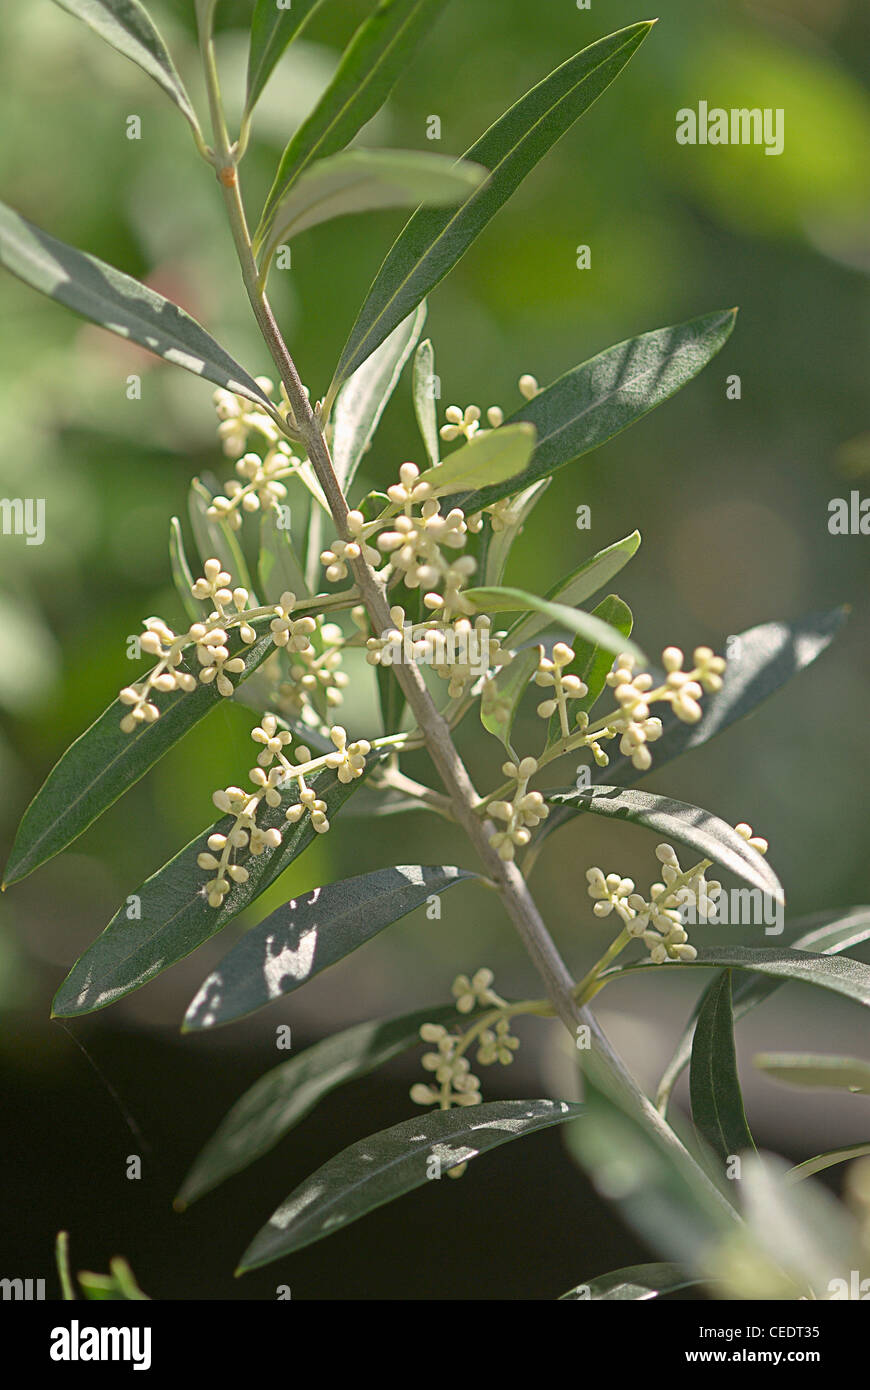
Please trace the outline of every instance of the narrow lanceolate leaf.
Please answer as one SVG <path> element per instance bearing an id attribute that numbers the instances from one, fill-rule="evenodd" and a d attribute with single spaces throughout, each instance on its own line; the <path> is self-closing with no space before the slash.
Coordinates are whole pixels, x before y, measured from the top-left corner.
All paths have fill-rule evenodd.
<path id="1" fill-rule="evenodd" d="M 870 907 L 856 907 L 845 914 L 841 909 L 800 919 L 792 925 L 798 934 L 789 944 L 792 950 L 811 950 L 819 954 L 839 954 L 858 944 L 870 939 Z M 674 1085 L 690 1059 L 697 1016 L 707 996 L 718 985 L 715 978 L 701 999 L 681 1037 L 673 1056 L 660 1082 L 655 1103 L 662 1113 L 666 1112 Z M 776 976 L 750 976 L 744 978 L 733 990 L 733 1010 L 736 1020 L 765 1000 L 779 988 L 784 981 Z"/>
<path id="2" fill-rule="evenodd" d="M 118 699 L 70 746 L 50 773 L 22 819 L 5 872 L 4 884 L 17 882 L 70 844 L 223 699 L 213 684 L 200 684 L 189 695 L 178 690 L 155 696 L 161 715 L 154 723 L 141 723 L 133 733 L 122 732 L 119 721 L 130 711 Z M 246 671 L 233 684 L 245 680 L 274 648 L 269 627 L 270 619 L 256 619 L 257 642 L 246 648 L 231 633 L 231 652 L 245 655 Z M 178 670 L 198 673 L 199 667 L 185 659 Z"/>
<path id="3" fill-rule="evenodd" d="M 278 206 L 266 249 L 260 258 L 261 267 L 267 267 L 277 246 L 309 228 L 337 217 L 387 208 L 454 204 L 483 182 L 487 171 L 480 166 L 434 153 L 397 150 L 350 150 L 319 161 L 303 173 Z"/>
<path id="4" fill-rule="evenodd" d="M 188 94 L 176 70 L 163 40 L 144 6 L 137 0 L 54 0 L 60 7 L 84 21 L 109 44 L 140 67 L 161 86 L 183 113 L 195 131 L 199 134 L 199 124 Z"/>
<path id="5" fill-rule="evenodd" d="M 420 1027 L 429 1021 L 449 1027 L 461 1020 L 465 1027 L 475 1014 L 460 1016 L 450 1005 L 440 1005 L 388 1020 L 365 1022 L 328 1037 L 271 1069 L 240 1097 L 196 1159 L 175 1200 L 176 1208 L 183 1208 L 272 1149 L 289 1132 L 306 1117 L 324 1096 L 420 1044 Z"/>
<path id="6" fill-rule="evenodd" d="M 546 625 L 553 624 L 579 635 L 615 655 L 625 652 L 633 656 L 635 660 L 645 665 L 646 659 L 636 644 L 598 618 L 584 611 L 532 595 L 525 591 L 508 587 L 481 587 L 467 589 L 464 594 L 480 611 L 491 612 L 519 611 L 541 613 L 546 620 Z"/>
<path id="7" fill-rule="evenodd" d="M 501 741 L 509 753 L 511 731 L 523 696 L 539 663 L 540 649 L 532 647 L 517 655 L 509 665 L 500 669 L 494 678 L 484 682 L 480 703 L 480 719 L 485 729 Z"/>
<path id="8" fill-rule="evenodd" d="M 755 1146 L 745 1115 L 737 1068 L 733 1026 L 731 971 L 725 970 L 699 1013 L 692 1053 L 690 1078 L 692 1113 L 696 1131 L 724 1165 L 733 1157 Z"/>
<path id="9" fill-rule="evenodd" d="M 309 594 L 300 562 L 296 554 L 290 530 L 279 526 L 274 507 L 263 511 L 260 527 L 260 546 L 258 560 L 258 578 L 263 602 L 277 604 L 284 593 L 291 592 L 299 599 Z"/>
<path id="10" fill-rule="evenodd" d="M 30 223 L 4 204 L 0 204 L 0 263 L 24 282 L 102 327 L 136 343 L 172 363 L 256 402 L 270 413 L 274 410 L 251 376 L 228 355 L 194 319 L 179 307 L 139 282 L 93 256 L 70 247 Z"/>
<path id="11" fill-rule="evenodd" d="M 489 531 L 484 564 L 484 581 L 487 586 L 497 586 L 502 582 L 513 543 L 522 530 L 526 519 L 549 486 L 551 481 L 548 477 L 512 498 L 503 528 L 497 532 Z"/>
<path id="12" fill-rule="evenodd" d="M 491 179 L 449 214 L 425 209 L 414 214 L 398 238 L 380 269 L 357 318 L 338 365 L 330 394 L 334 393 L 342 383 L 414 307 L 448 273 L 536 164 L 617 76 L 650 30 L 650 23 L 638 23 L 598 41 L 555 70 L 500 118 L 464 156 L 492 171 Z"/>
<path id="13" fill-rule="evenodd" d="M 813 1157 L 793 1167 L 785 1176 L 785 1182 L 796 1183 L 838 1164 L 870 1155 L 870 1142 L 851 1145 L 847 1145 Z"/>
<path id="14" fill-rule="evenodd" d="M 251 604 L 256 604 L 253 581 L 248 571 L 247 563 L 236 535 L 225 521 L 212 518 L 207 514 L 215 494 L 199 478 L 192 478 L 188 493 L 188 511 L 193 534 L 202 565 L 210 558 L 218 558 L 224 570 L 230 572 L 235 586 L 240 585 L 248 590 Z"/>
<path id="15" fill-rule="evenodd" d="M 442 497 L 455 491 L 457 487 L 479 485 L 487 480 L 510 476 L 518 463 L 529 458 L 534 448 L 535 438 L 534 428 L 527 424 L 483 432 L 453 453 L 440 465 L 431 467 L 421 474 L 421 480 L 430 483 L 435 496 Z"/>
<path id="16" fill-rule="evenodd" d="M 464 509 L 473 511 L 493 503 L 595 449 L 674 395 L 700 372 L 724 345 L 734 326 L 736 310 L 714 312 L 681 325 L 663 328 L 613 346 L 564 375 L 509 417 L 505 424 L 526 420 L 535 425 L 539 442 L 526 470 L 511 481 L 482 490 L 460 500 Z"/>
<path id="17" fill-rule="evenodd" d="M 425 302 L 397 328 L 345 384 L 336 401 L 333 420 L 332 455 L 335 472 L 345 492 L 353 479 L 359 465 L 375 433 L 384 410 L 394 391 L 404 367 L 415 347 L 425 322 L 426 308 Z"/>
<path id="18" fill-rule="evenodd" d="M 181 526 L 178 517 L 172 517 L 170 523 L 169 551 L 170 555 L 170 564 L 175 588 L 187 616 L 191 623 L 199 622 L 210 612 L 210 606 L 194 598 L 192 594 L 194 579 L 186 554 Z"/>
<path id="19" fill-rule="evenodd" d="M 617 966 L 605 971 L 602 977 L 610 980 L 648 970 L 678 970 L 716 967 L 757 972 L 783 982 L 810 984 L 844 996 L 866 1006 L 870 1006 L 870 966 L 850 959 L 781 947 L 756 948 L 742 947 L 698 948 L 696 960 L 690 961 L 671 961 L 662 966 L 654 965 L 647 959 L 624 966 Z"/>
<path id="20" fill-rule="evenodd" d="M 275 910 L 242 938 L 204 982 L 188 1008 L 183 1024 L 184 1032 L 218 1026 L 251 1013 L 278 998 L 290 994 L 326 968 L 340 960 L 432 896 L 439 895 L 460 881 L 475 878 L 475 874 L 450 866 L 403 865 L 374 871 L 316 888 Z"/>
<path id="21" fill-rule="evenodd" d="M 780 904 L 784 901 L 784 890 L 778 878 L 764 857 L 751 847 L 727 822 L 696 806 L 656 794 L 599 786 L 589 788 L 547 792 L 546 797 L 549 804 L 580 814 L 587 812 L 641 825 L 689 848 L 700 858 L 709 859 Z"/>
<path id="22" fill-rule="evenodd" d="M 247 81 L 246 111 L 250 112 L 254 107 L 280 58 L 322 0 L 292 0 L 292 4 L 280 6 L 273 0 L 256 0 L 251 26 Z"/>
<path id="23" fill-rule="evenodd" d="M 571 716 L 575 721 L 577 712 L 589 714 L 606 687 L 606 678 L 613 665 L 613 654 L 598 646 L 581 638 L 574 643 L 575 657 L 564 672 L 578 676 L 587 687 L 587 694 L 570 703 Z M 633 615 L 627 605 L 616 595 L 610 595 L 591 611 L 593 616 L 608 624 L 626 638 L 630 636 L 633 625 Z M 560 718 L 558 711 L 551 716 L 548 728 L 548 746 L 552 746 L 563 737 Z"/>
<path id="24" fill-rule="evenodd" d="M 560 581 L 546 596 L 547 601 L 573 606 L 582 603 L 610 582 L 632 557 L 636 553 L 641 541 L 640 533 L 636 532 L 605 548 L 584 563 L 566 580 Z M 543 614 L 533 613 L 521 619 L 509 630 L 505 644 L 515 649 L 533 640 L 547 625 L 548 619 Z"/>
<path id="25" fill-rule="evenodd" d="M 623 1268 L 597 1277 L 577 1286 L 561 1296 L 559 1301 L 640 1301 L 651 1300 L 676 1291 L 691 1287 L 697 1287 L 700 1281 L 687 1276 L 679 1266 L 669 1263 L 650 1263 Z"/>
<path id="26" fill-rule="evenodd" d="M 848 615 L 844 607 L 791 622 L 776 622 L 763 624 L 731 637 L 723 644 L 728 663 L 722 691 L 702 701 L 702 718 L 695 724 L 684 724 L 669 710 L 662 712 L 663 734 L 654 744 L 652 770 L 656 771 L 669 761 L 713 738 L 744 716 L 822 654 L 830 644 Z M 592 782 L 610 785 L 632 786 L 645 775 L 636 769 L 628 758 L 612 756 L 608 767 L 590 769 Z M 546 833 L 551 834 L 567 817 L 568 812 L 556 810 L 546 823 Z"/>
<path id="27" fill-rule="evenodd" d="M 240 1263 L 240 1273 L 268 1263 L 322 1239 L 381 1206 L 419 1187 L 438 1187 L 429 1180 L 436 1169 L 442 1173 L 514 1139 L 580 1117 L 583 1106 L 549 1100 L 491 1102 L 447 1111 L 439 1110 L 414 1117 L 350 1146 L 315 1172 L 290 1195 L 251 1242 Z"/>
<path id="28" fill-rule="evenodd" d="M 437 386 L 434 351 L 432 341 L 428 339 L 418 345 L 414 358 L 413 377 L 413 402 L 419 429 L 428 457 L 430 465 L 435 466 L 440 462 L 440 441 L 437 420 Z M 380 349 L 371 355 L 376 357 Z"/>
<path id="29" fill-rule="evenodd" d="M 802 1087 L 846 1090 L 855 1094 L 870 1095 L 870 1062 L 857 1058 L 816 1054 L 786 1053 L 761 1053 L 753 1058 L 754 1066 L 780 1082 Z"/>
<path id="30" fill-rule="evenodd" d="M 255 245 L 259 246 L 268 234 L 282 200 L 303 171 L 313 162 L 342 150 L 382 106 L 415 47 L 444 6 L 447 0 L 380 0 L 376 10 L 357 30 L 341 59 L 336 74 L 312 112 L 295 133 L 284 151 L 257 230 Z M 390 331 L 415 308 L 422 295 L 386 331 Z"/>
<path id="31" fill-rule="evenodd" d="M 282 845 L 246 859 L 249 880 L 233 885 L 219 909 L 208 906 L 203 887 L 211 873 L 198 867 L 197 856 L 206 850 L 208 837 L 215 833 L 227 834 L 235 822 L 227 815 L 207 828 L 129 897 L 96 941 L 80 956 L 53 1000 L 53 1017 L 69 1017 L 101 1009 L 134 991 L 195 950 L 261 895 L 288 865 L 299 856 L 316 835 L 308 813 L 298 823 L 289 826 L 284 818 L 288 797 L 276 809 L 261 804 L 256 821 L 263 830 L 275 827 L 283 829 Z M 360 781 L 342 785 L 331 771 L 323 770 L 306 781 L 327 804 L 327 815 L 332 818 Z M 128 916 L 131 900 L 140 915 Z"/>
<path id="32" fill-rule="evenodd" d="M 722 691 L 703 699 L 703 717 L 695 724 L 685 724 L 667 710 L 662 716 L 664 731 L 654 747 L 653 769 L 712 739 L 752 710 L 823 653 L 837 634 L 847 615 L 845 607 L 790 622 L 772 622 L 757 626 L 727 640 L 724 653 L 728 662 Z M 628 760 L 614 760 L 609 768 L 593 770 L 593 780 L 630 786 L 640 775 Z"/>

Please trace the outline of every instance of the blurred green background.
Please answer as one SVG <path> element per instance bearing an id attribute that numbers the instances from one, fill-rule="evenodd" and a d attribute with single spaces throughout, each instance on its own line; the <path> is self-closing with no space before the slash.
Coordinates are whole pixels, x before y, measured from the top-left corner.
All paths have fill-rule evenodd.
<path id="1" fill-rule="evenodd" d="M 661 0 L 660 22 L 621 77 L 540 165 L 431 300 L 428 326 L 447 403 L 514 406 L 521 372 L 546 382 L 615 341 L 718 308 L 741 306 L 734 337 L 701 377 L 641 424 L 558 475 L 515 549 L 511 575 L 539 593 L 598 548 L 640 527 L 645 544 L 618 584 L 645 649 L 723 642 L 749 625 L 851 602 L 854 615 L 832 652 L 752 719 L 646 783 L 766 834 L 793 914 L 868 900 L 868 538 L 828 535 L 828 500 L 870 490 L 867 366 L 870 248 L 870 103 L 865 86 L 870 13 L 864 0 Z M 46 1275 L 55 1229 L 71 1228 L 74 1266 L 105 1268 L 112 1253 L 127 1254 L 145 1290 L 160 1298 L 272 1297 L 280 1281 L 297 1297 L 547 1298 L 644 1250 L 591 1193 L 551 1132 L 497 1152 L 456 1182 L 415 1195 L 288 1262 L 233 1283 L 230 1271 L 248 1239 L 293 1185 L 339 1148 L 412 1112 L 406 1089 L 419 1075 L 415 1056 L 331 1098 L 276 1153 L 179 1217 L 168 1206 L 190 1160 L 240 1091 L 276 1061 L 275 1025 L 292 1023 L 296 1047 L 355 1021 L 445 999 L 455 973 L 490 964 L 505 995 L 540 992 L 527 958 L 492 896 L 472 886 L 447 897 L 440 923 L 416 913 L 278 1007 L 213 1037 L 179 1038 L 185 1004 L 229 944 L 234 929 L 116 1007 L 66 1029 L 48 1021 L 50 997 L 71 963 L 140 882 L 211 819 L 210 792 L 250 766 L 249 713 L 223 706 L 65 854 L 7 893 L 0 905 L 0 1065 L 4 1096 L 2 1275 Z M 130 679 L 124 644 L 146 614 L 180 617 L 166 558 L 169 516 L 184 513 L 189 477 L 212 468 L 223 477 L 209 387 L 90 327 L 5 274 L 0 277 L 0 495 L 45 497 L 49 530 L 43 547 L 0 539 L 0 834 L 6 841 L 56 758 Z M 153 83 L 48 0 L 5 7 L 0 62 L 1 198 L 57 236 L 104 258 L 184 304 L 253 373 L 270 367 L 248 312 L 213 178 L 196 156 L 185 124 Z M 595 38 L 648 14 L 634 2 L 463 0 L 449 8 L 365 137 L 372 144 L 461 152 L 535 81 Z M 361 299 L 403 217 L 386 213 L 336 222 L 297 238 L 291 271 L 272 274 L 272 298 L 311 395 L 322 395 Z M 861 1012 L 797 988 L 739 1027 L 747 1106 L 758 1143 L 798 1157 L 859 1138 L 853 1099 L 808 1098 L 752 1076 L 751 1054 L 762 1046 L 870 1053 Z M 562 951 L 579 976 L 611 939 L 590 913 L 583 871 L 593 862 L 650 881 L 653 836 L 604 822 L 565 827 L 540 855 L 531 884 Z M 242 180 L 256 212 L 284 143 L 327 80 L 367 2 L 326 3 L 277 71 L 262 102 Z M 470 862 L 458 831 L 420 815 L 376 821 L 344 818 L 289 871 L 249 920 L 303 888 L 393 862 Z M 703 977 L 671 974 L 629 982 L 603 998 L 600 1016 L 645 1082 L 654 1083 Z M 681 147 L 674 142 L 675 111 L 699 101 L 785 109 L 785 153 L 770 158 L 758 147 Z M 575 1080 L 556 1029 L 529 1023 L 517 1065 L 484 1078 L 485 1095 L 568 1094 Z M 402 459 L 420 456 L 407 381 L 397 390 L 359 483 L 391 482 Z M 242 90 L 250 3 L 221 0 L 219 55 L 229 105 Z M 154 0 L 152 7 L 192 91 L 199 96 L 191 2 Z M 492 786 L 500 759 L 469 718 L 459 741 L 479 786 Z M 142 1131 L 133 1139 L 116 1102 L 69 1035 L 76 1034 Z M 125 1180 L 125 1156 L 143 1154 L 143 1181 Z M 142 373 L 142 400 L 125 399 L 127 373 Z M 429 115 L 442 119 L 440 147 L 425 140 Z M 592 532 L 575 529 L 579 504 L 592 507 Z M 726 376 L 740 374 L 742 399 L 726 400 Z M 141 116 L 142 140 L 125 138 L 128 115 Z M 576 269 L 578 245 L 591 246 L 591 270 Z M 518 745 L 537 746 L 533 712 Z"/>

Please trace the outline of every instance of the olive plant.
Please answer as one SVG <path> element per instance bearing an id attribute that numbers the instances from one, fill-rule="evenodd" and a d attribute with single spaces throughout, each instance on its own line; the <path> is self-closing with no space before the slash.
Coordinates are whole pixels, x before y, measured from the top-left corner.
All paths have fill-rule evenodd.
<path id="1" fill-rule="evenodd" d="M 734 1054 L 734 1020 L 794 979 L 870 1005 L 870 969 L 843 952 L 870 937 L 868 908 L 788 924 L 788 945 L 695 947 L 687 928 L 715 918 L 727 890 L 710 874 L 718 866 L 779 912 L 785 897 L 762 836 L 690 804 L 634 789 L 645 774 L 718 734 L 825 650 L 843 619 L 840 610 L 794 622 L 768 622 L 687 656 L 673 644 L 652 664 L 632 636 L 633 614 L 610 586 L 641 543 L 637 531 L 588 557 L 544 597 L 503 582 L 512 545 L 552 478 L 686 386 L 727 342 L 736 312 L 720 310 L 613 345 L 543 387 L 527 372 L 511 408 L 449 405 L 440 421 L 433 344 L 423 336 L 427 299 L 538 161 L 611 84 L 649 36 L 652 22 L 637 22 L 582 49 L 521 97 L 458 160 L 427 152 L 361 148 L 355 138 L 380 107 L 446 0 L 379 0 L 352 37 L 325 92 L 288 142 L 256 223 L 240 179 L 262 89 L 319 0 L 255 0 L 242 121 L 229 130 L 212 37 L 216 0 L 195 0 L 210 127 L 206 130 L 158 31 L 139 0 L 56 0 L 157 81 L 190 125 L 196 152 L 212 171 L 271 375 L 240 366 L 182 307 L 0 205 L 0 260 L 13 274 L 89 319 L 212 383 L 226 480 L 190 485 L 191 548 L 177 517 L 170 524 L 170 563 L 185 622 L 148 617 L 138 643 L 151 664 L 64 754 L 24 815 L 5 874 L 8 887 L 64 849 L 223 699 L 254 710 L 255 767 L 213 794 L 217 818 L 133 893 L 59 986 L 52 1013 L 65 1020 L 110 1006 L 198 948 L 254 902 L 358 796 L 368 815 L 425 810 L 462 828 L 474 868 L 410 862 L 312 887 L 247 931 L 203 982 L 185 1013 L 185 1031 L 215 1029 L 285 997 L 413 909 L 474 880 L 496 893 L 540 977 L 540 998 L 504 999 L 489 969 L 463 960 L 448 1003 L 348 1028 L 272 1068 L 238 1101 L 195 1162 L 176 1200 L 182 1208 L 272 1148 L 331 1090 L 425 1042 L 409 1117 L 339 1153 L 286 1198 L 241 1255 L 242 1271 L 289 1255 L 437 1176 L 460 1177 L 480 1153 L 548 1126 L 564 1125 L 572 1151 L 643 1236 L 671 1261 L 589 1279 L 565 1298 L 649 1298 L 698 1281 L 731 1297 L 820 1298 L 867 1253 L 870 1184 L 860 1163 L 852 1167 L 850 1207 L 803 1179 L 834 1163 L 870 1153 L 866 1141 L 792 1168 L 756 1152 L 742 1104 Z M 346 214 L 399 205 L 414 209 L 370 286 L 329 383 L 310 394 L 269 303 L 267 277 L 300 231 Z M 528 883 L 545 837 L 590 814 L 637 823 L 661 836 L 648 887 L 591 864 L 582 883 L 593 915 L 614 924 L 613 944 L 576 976 L 559 954 Z M 653 1102 L 604 1035 L 589 1005 L 614 980 L 659 969 L 714 969 Z M 526 1018 L 568 1029 L 584 1079 L 583 1102 L 546 1098 L 485 1101 L 476 1068 L 512 1062 Z M 384 490 L 360 495 L 355 475 L 407 364 L 419 434 Z M 868 1091 L 867 1063 L 780 1053 L 757 1061 L 782 1080 Z M 459 754 L 453 733 L 468 715 L 503 751 L 502 783 L 480 793 Z M 681 1138 L 667 1120 L 671 1089 L 688 1065 L 695 1135 Z M 354 721 L 353 684 L 376 687 L 382 728 L 344 726 Z M 518 747 L 516 713 L 533 697 L 539 738 Z M 404 756 L 423 749 L 434 785 L 409 776 Z M 552 790 L 549 765 L 568 766 L 569 786 Z"/>

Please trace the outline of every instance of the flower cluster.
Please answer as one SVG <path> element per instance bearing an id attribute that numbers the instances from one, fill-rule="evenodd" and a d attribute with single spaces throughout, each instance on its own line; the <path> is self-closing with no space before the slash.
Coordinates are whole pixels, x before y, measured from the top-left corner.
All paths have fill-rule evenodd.
<path id="1" fill-rule="evenodd" d="M 687 918 L 703 923 L 716 913 L 716 902 L 722 892 L 722 884 L 704 877 L 712 861 L 704 859 L 688 870 L 683 870 L 673 846 L 663 842 L 657 846 L 655 853 L 660 866 L 661 881 L 652 884 L 647 897 L 637 892 L 633 880 L 615 873 L 605 875 L 596 865 L 587 870 L 587 892 L 594 902 L 593 913 L 601 919 L 615 912 L 629 937 L 640 939 L 649 950 L 649 960 L 656 965 L 673 960 L 691 962 L 698 954 L 688 940 L 685 924 Z M 750 826 L 742 822 L 734 828 L 759 853 L 765 854 L 769 844 L 761 836 L 754 836 Z"/>
<path id="2" fill-rule="evenodd" d="M 511 1007 L 493 990 L 494 972 L 482 967 L 472 976 L 460 975 L 453 981 L 452 990 L 457 1011 L 464 1014 L 479 1010 L 487 1011 L 462 1034 L 451 1032 L 442 1024 L 424 1023 L 420 1029 L 421 1040 L 435 1047 L 421 1057 L 422 1067 L 434 1077 L 431 1083 L 415 1083 L 410 1090 L 411 1099 L 419 1105 L 436 1105 L 447 1111 L 453 1106 L 472 1106 L 481 1103 L 480 1080 L 471 1071 L 467 1055 L 469 1048 L 476 1043 L 476 1058 L 479 1065 L 511 1064 L 520 1040 L 511 1034 L 509 1018 Z M 462 1163 L 449 1170 L 449 1176 L 459 1177 L 467 1165 Z"/>
<path id="3" fill-rule="evenodd" d="M 678 719 L 686 723 L 696 723 L 702 716 L 700 700 L 703 692 L 714 693 L 722 688 L 725 660 L 706 647 L 698 647 L 694 653 L 694 669 L 683 672 L 684 655 L 678 647 L 667 647 L 661 656 L 666 675 L 665 683 L 654 689 L 654 681 L 650 673 L 634 673 L 635 659 L 627 654 L 619 655 L 606 679 L 620 708 L 619 716 L 610 719 L 598 737 L 620 737 L 620 750 L 639 771 L 648 771 L 653 761 L 648 745 L 661 737 L 663 727 L 660 719 L 650 714 L 650 705 L 655 702 L 668 702 Z M 603 766 L 608 760 L 599 749 L 595 759 Z"/>
<path id="4" fill-rule="evenodd" d="M 281 728 L 275 715 L 267 714 L 251 733 L 251 738 L 260 748 L 256 766 L 248 773 L 255 790 L 251 794 L 235 786 L 217 790 L 212 798 L 217 810 L 234 818 L 234 823 L 226 834 L 216 832 L 208 837 L 207 849 L 198 856 L 198 866 L 213 873 L 203 889 L 212 908 L 220 907 L 233 884 L 246 882 L 250 872 L 236 860 L 244 850 L 255 857 L 283 842 L 281 826 L 262 828 L 256 821 L 262 804 L 273 810 L 281 806 L 288 792 L 295 791 L 299 799 L 286 806 L 284 821 L 296 825 L 307 812 L 316 833 L 325 833 L 329 828 L 327 805 L 305 781 L 306 774 L 327 767 L 336 772 L 339 782 L 348 783 L 362 776 L 371 746 L 365 739 L 348 744 L 346 730 L 338 725 L 329 730 L 336 751 L 313 760 L 308 747 L 297 747 L 295 766 L 288 758 L 292 736 L 289 730 Z"/>
<path id="5" fill-rule="evenodd" d="M 239 478 L 228 481 L 225 485 L 225 494 L 214 495 L 206 515 L 213 520 L 226 522 L 234 531 L 242 527 L 242 513 L 251 513 L 279 506 L 287 494 L 287 488 L 281 479 L 291 476 L 298 468 L 301 461 L 293 453 L 286 441 L 280 440 L 263 457 L 253 452 L 246 452 L 237 461 L 236 468 Z"/>
<path id="6" fill-rule="evenodd" d="M 552 688 L 553 696 L 538 704 L 537 713 L 541 718 L 548 719 L 558 711 L 562 735 L 567 738 L 571 729 L 567 706 L 569 700 L 581 698 L 588 694 L 588 688 L 577 675 L 565 674 L 565 669 L 575 658 L 575 653 L 566 643 L 558 642 L 553 646 L 552 659 L 547 658 L 542 648 L 534 683 L 541 687 Z"/>
<path id="7" fill-rule="evenodd" d="M 504 775 L 516 784 L 511 801 L 496 800 L 489 804 L 489 814 L 495 819 L 504 823 L 504 829 L 495 831 L 490 837 L 490 842 L 503 860 L 512 860 L 518 847 L 525 847 L 531 839 L 530 831 L 550 814 L 541 792 L 527 790 L 529 780 L 538 770 L 538 763 L 533 757 L 525 757 L 518 764 L 508 761 L 503 766 Z"/>
<path id="8" fill-rule="evenodd" d="M 232 655 L 229 644 L 231 631 L 237 632 L 243 646 L 252 646 L 258 639 L 253 619 L 272 616 L 271 637 L 274 644 L 304 658 L 311 650 L 310 638 L 318 624 L 312 616 L 292 617 L 296 595 L 284 592 L 278 605 L 248 609 L 249 593 L 242 587 L 231 588 L 232 578 L 216 558 L 205 561 L 203 574 L 190 586 L 193 598 L 215 605 L 208 615 L 178 635 L 159 617 L 149 618 L 139 639 L 140 650 L 157 659 L 157 664 L 143 679 L 121 690 L 118 700 L 129 709 L 120 722 L 121 730 L 130 733 L 143 723 L 155 722 L 161 711 L 151 698 L 152 692 L 192 692 L 200 684 L 214 683 L 220 694 L 229 699 L 236 691 L 230 676 L 240 676 L 248 669 L 243 654 Z M 186 648 L 192 648 L 199 679 L 182 665 Z M 326 684 L 336 679 L 331 671 Z"/>

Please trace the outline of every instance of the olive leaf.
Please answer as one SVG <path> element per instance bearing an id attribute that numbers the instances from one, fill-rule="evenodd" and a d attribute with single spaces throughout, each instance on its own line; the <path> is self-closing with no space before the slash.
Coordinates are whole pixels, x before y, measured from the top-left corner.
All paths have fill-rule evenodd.
<path id="1" fill-rule="evenodd" d="M 0 202 L 0 264 L 30 286 L 118 336 L 132 340 L 162 358 L 235 393 L 248 398 L 271 415 L 274 408 L 254 380 L 186 311 L 131 277 L 91 255 L 81 252 L 49 235 Z"/>

